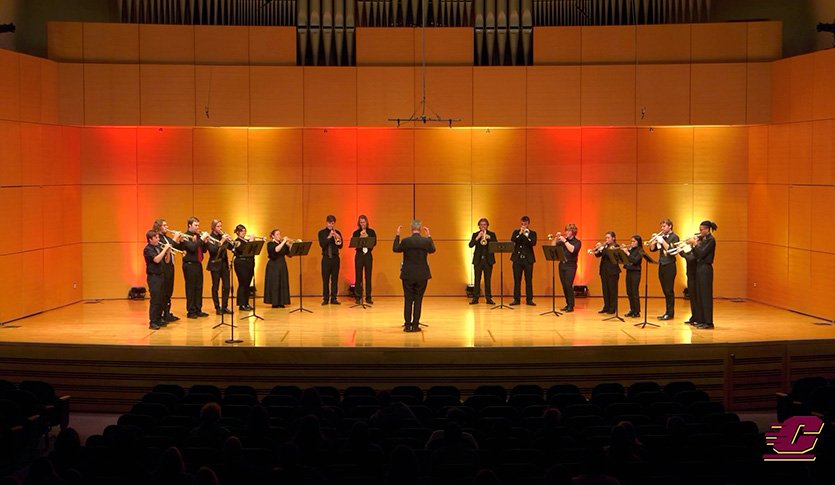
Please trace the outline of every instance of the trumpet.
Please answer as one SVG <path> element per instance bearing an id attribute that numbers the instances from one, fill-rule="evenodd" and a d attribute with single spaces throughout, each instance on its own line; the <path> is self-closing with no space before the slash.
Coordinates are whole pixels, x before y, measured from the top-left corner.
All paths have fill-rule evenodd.
<path id="1" fill-rule="evenodd" d="M 529 228 L 525 228 L 520 231 L 520 234 L 524 235 L 525 237 L 529 237 L 530 232 Z"/>
<path id="2" fill-rule="evenodd" d="M 651 237 L 646 241 L 644 243 L 645 246 L 649 246 L 653 244 L 663 237 L 664 234 L 659 232 L 660 233 L 653 233 Z"/>
<path id="3" fill-rule="evenodd" d="M 182 233 L 178 231 L 170 230 L 171 229 L 164 231 L 164 235 L 172 239 L 175 239 L 185 237 L 189 237 L 184 233 Z"/>
<path id="4" fill-rule="evenodd" d="M 223 237 L 227 237 L 227 240 L 231 240 L 226 233 L 220 233 L 221 238 L 219 239 L 218 239 L 214 237 L 210 234 L 208 239 L 207 242 L 211 244 L 219 245 L 223 243 Z"/>
<path id="5" fill-rule="evenodd" d="M 689 239 L 688 240 L 680 241 L 675 243 L 671 245 L 672 247 L 666 251 L 667 255 L 675 255 L 681 253 L 687 253 L 691 252 L 693 247 Z"/>
<path id="6" fill-rule="evenodd" d="M 596 243 L 595 247 L 587 250 L 588 254 L 591 255 L 599 254 L 604 248 L 605 250 L 605 244 L 601 242 L 597 242 L 599 243 Z"/>
<path id="7" fill-rule="evenodd" d="M 185 255 L 185 251 L 177 249 L 170 245 L 168 247 L 172 253 L 177 254 L 181 256 Z"/>
<path id="8" fill-rule="evenodd" d="M 486 246 L 488 243 L 487 236 L 486 232 L 482 232 L 480 238 L 480 243 L 482 246 Z"/>
<path id="9" fill-rule="evenodd" d="M 562 236 L 561 232 L 557 232 L 556 234 L 551 234 L 550 232 L 547 236 L 548 241 L 559 240 Z"/>

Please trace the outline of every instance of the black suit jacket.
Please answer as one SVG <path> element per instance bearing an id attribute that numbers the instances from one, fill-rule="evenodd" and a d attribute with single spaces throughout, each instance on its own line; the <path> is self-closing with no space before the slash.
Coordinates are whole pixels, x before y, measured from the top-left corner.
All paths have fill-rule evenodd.
<path id="1" fill-rule="evenodd" d="M 339 235 L 340 243 L 336 245 L 335 238 L 327 238 L 331 231 L 325 227 L 318 232 L 318 240 L 319 244 L 322 249 L 322 256 L 328 256 L 328 247 L 332 247 L 332 256 L 335 258 L 339 258 L 339 250 L 343 247 L 344 241 L 341 232 L 338 230 L 333 231 Z"/>
<path id="2" fill-rule="evenodd" d="M 404 238 L 401 242 L 400 235 L 396 236 L 393 243 L 393 251 L 397 253 L 403 253 L 403 261 L 401 267 L 401 279 L 406 280 L 427 280 L 431 278 L 430 268 L 427 262 L 427 255 L 435 252 L 436 250 L 433 240 L 429 237 L 424 238 L 417 233 L 413 233 L 410 237 Z"/>
<path id="3" fill-rule="evenodd" d="M 608 249 L 595 254 L 595 257 L 600 258 L 599 275 L 604 276 L 610 276 L 619 274 L 621 271 L 619 264 L 611 262 L 610 257 L 606 254 L 609 250 Z"/>
<path id="4" fill-rule="evenodd" d="M 488 245 L 482 245 L 478 237 L 481 231 L 478 231 L 473 234 L 469 243 L 469 247 L 475 247 L 472 264 L 478 264 L 484 258 L 487 264 L 491 265 L 495 264 L 495 254 L 488 251 Z M 489 236 L 488 242 L 498 242 L 497 237 L 495 233 L 488 230 L 487 233 Z"/>
<path id="5" fill-rule="evenodd" d="M 527 237 L 522 234 L 519 228 L 512 232 L 511 241 L 515 244 L 513 252 L 510 258 L 512 262 L 523 264 L 532 264 L 536 261 L 533 249 L 537 241 L 537 232 L 531 229 Z"/>
<path id="6" fill-rule="evenodd" d="M 223 245 L 207 242 L 209 255 L 209 261 L 206 266 L 207 271 L 220 271 L 224 266 L 228 267 L 228 260 L 227 249 L 229 246 L 228 242 Z M 222 236 L 212 233 L 210 237 L 220 240 Z M 223 246 L 222 252 L 220 252 L 221 246 Z M 220 257 L 218 258 L 218 253 L 220 253 Z"/>

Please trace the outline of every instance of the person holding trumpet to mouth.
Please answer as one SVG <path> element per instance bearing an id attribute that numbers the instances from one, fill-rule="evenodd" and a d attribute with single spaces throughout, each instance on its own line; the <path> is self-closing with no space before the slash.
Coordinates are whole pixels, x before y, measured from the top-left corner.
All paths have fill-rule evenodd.
<path id="1" fill-rule="evenodd" d="M 491 283 L 492 269 L 495 263 L 495 255 L 488 251 L 488 243 L 497 241 L 496 234 L 488 229 L 489 223 L 488 218 L 481 218 L 478 222 L 479 231 L 473 233 L 468 247 L 475 248 L 472 261 L 475 276 L 474 280 L 473 297 L 469 304 L 477 304 L 481 295 L 481 285 L 482 273 L 484 278 L 484 293 L 487 304 L 494 304 L 492 297 Z"/>
<path id="2" fill-rule="evenodd" d="M 612 262 L 609 257 L 604 257 L 606 250 L 619 249 L 614 231 L 609 231 L 605 233 L 605 241 L 602 243 L 598 242 L 594 248 L 587 251 L 591 254 L 600 259 L 599 274 L 601 278 L 604 306 L 598 313 L 604 314 L 617 314 L 618 308 L 618 282 L 621 271 L 620 267 L 616 262 Z"/>
<path id="3" fill-rule="evenodd" d="M 163 296 L 163 322 L 168 322 L 177 321 L 181 319 L 171 312 L 171 299 L 173 294 L 175 271 L 175 261 L 174 254 L 184 254 L 181 250 L 180 243 L 184 235 L 178 231 L 170 231 L 167 221 L 161 218 L 156 220 L 153 225 L 153 230 L 158 233 L 160 242 L 163 246 L 167 244 L 171 246 L 174 250 L 170 257 L 163 259 L 163 272 L 164 280 L 162 292 Z"/>
<path id="4" fill-rule="evenodd" d="M 240 224 L 235 227 L 236 238 L 232 243 L 235 256 L 234 263 L 234 268 L 238 283 L 238 287 L 236 295 L 236 303 L 241 311 L 249 311 L 253 309 L 249 302 L 250 290 L 255 271 L 255 265 L 254 256 L 244 256 L 241 252 L 242 243 L 246 242 L 250 242 L 257 239 L 264 240 L 251 235 L 247 235 L 247 230 L 244 225 Z"/>
<path id="5" fill-rule="evenodd" d="M 339 250 L 343 247 L 343 241 L 341 232 L 334 228 L 336 220 L 335 215 L 328 215 L 326 218 L 326 227 L 322 229 L 318 232 L 318 238 L 319 244 L 322 249 L 322 258 L 321 267 L 323 287 L 323 298 L 322 305 L 334 304 L 339 305 L 340 303 L 337 298 L 338 292 L 338 283 L 340 264 Z"/>
<path id="6" fill-rule="evenodd" d="M 270 240 L 267 244 L 267 248 L 268 260 L 265 273 L 264 292 L 264 302 L 271 305 L 274 308 L 283 308 L 290 303 L 289 280 L 289 273 L 285 258 L 289 253 L 289 249 L 295 241 L 285 236 L 283 238 L 279 229 L 273 229 L 270 234 Z"/>
<path id="7" fill-rule="evenodd" d="M 149 328 L 153 330 L 157 330 L 168 324 L 164 319 L 164 265 L 169 263 L 172 259 L 171 251 L 173 250 L 173 246 L 169 242 L 162 246 L 160 244 L 160 234 L 153 229 L 146 232 L 146 238 L 147 244 L 143 250 L 143 254 L 146 265 L 146 278 L 151 298 L 149 310 Z"/>
<path id="8" fill-rule="evenodd" d="M 535 261 L 535 257 L 533 249 L 537 242 L 537 232 L 529 228 L 530 221 L 529 216 L 525 215 L 520 218 L 520 228 L 514 230 L 511 236 L 511 240 L 514 244 L 514 249 L 511 257 L 514 279 L 513 299 L 510 304 L 511 306 L 520 304 L 521 296 L 521 280 L 524 273 L 525 277 L 526 295 L 526 304 L 530 306 L 535 306 L 533 299 L 532 277 L 533 267 Z"/>
<path id="9" fill-rule="evenodd" d="M 552 241 L 552 245 L 564 245 L 566 257 L 565 261 L 560 261 L 558 266 L 559 276 L 566 304 L 560 311 L 569 313 L 574 311 L 575 299 L 573 284 L 576 275 L 578 258 L 582 245 L 580 240 L 576 236 L 578 230 L 576 224 L 570 223 L 564 227 L 565 234 L 559 232 L 554 236 L 548 238 Z"/>
<path id="10" fill-rule="evenodd" d="M 203 282 L 202 263 L 204 255 L 208 248 L 207 243 L 209 236 L 208 232 L 200 232 L 198 217 L 193 216 L 187 220 L 188 225 L 181 244 L 185 252 L 183 259 L 183 270 L 185 283 L 187 318 L 194 319 L 201 317 L 208 317 L 208 313 L 202 312 L 202 302 Z"/>
<path id="11" fill-rule="evenodd" d="M 230 276 L 227 251 L 232 237 L 223 232 L 223 224 L 221 220 L 215 219 L 211 223 L 211 232 L 207 241 L 208 250 L 211 258 L 207 264 L 207 270 L 210 271 L 212 281 L 211 294 L 217 316 L 223 313 L 231 314 L 232 312 L 228 307 L 230 292 Z M 222 283 L 222 305 L 218 297 L 218 289 L 219 283 Z"/>
<path id="12" fill-rule="evenodd" d="M 651 252 L 661 252 L 658 262 L 658 274 L 660 283 L 665 299 L 666 306 L 664 315 L 657 316 L 659 320 L 670 320 L 674 318 L 675 312 L 675 298 L 674 287 L 677 271 L 677 267 L 675 254 L 669 254 L 668 251 L 680 240 L 678 235 L 673 232 L 673 222 L 668 218 L 660 220 L 660 231 L 656 233 L 646 242 Z"/>

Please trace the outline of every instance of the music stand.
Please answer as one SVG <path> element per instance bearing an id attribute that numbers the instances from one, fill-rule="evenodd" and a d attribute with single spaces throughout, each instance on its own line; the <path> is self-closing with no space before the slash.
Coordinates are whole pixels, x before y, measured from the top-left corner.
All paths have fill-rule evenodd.
<path id="1" fill-rule="evenodd" d="M 628 259 L 626 254 L 623 250 L 618 247 L 614 248 L 609 248 L 604 251 L 603 257 L 609 258 L 610 262 L 619 266 L 624 264 L 628 264 Z M 625 323 L 625 320 L 619 316 L 617 308 L 618 304 L 618 301 L 615 301 L 616 309 L 615 315 L 603 319 L 603 321 L 615 320 L 615 319 Z"/>
<path id="2" fill-rule="evenodd" d="M 503 303 L 503 259 L 500 254 L 507 253 L 511 253 L 514 247 L 514 243 L 509 241 L 505 242 L 488 242 L 488 252 L 491 254 L 499 253 L 500 265 L 500 304 L 493 307 L 490 309 L 498 309 L 507 308 L 513 310 L 513 308 Z"/>
<path id="3" fill-rule="evenodd" d="M 241 243 L 238 247 L 238 257 L 252 257 L 254 262 L 254 257 L 261 253 L 265 242 L 264 240 L 256 240 L 252 241 L 246 241 Z M 252 301 L 252 313 L 249 315 L 241 317 L 240 320 L 251 318 L 255 318 L 261 320 L 265 320 L 260 316 L 256 314 L 256 296 L 254 292 L 249 291 Z M 254 263 L 253 265 L 253 279 L 254 277 Z M 247 289 L 251 290 L 251 286 Z"/>
<path id="4" fill-rule="evenodd" d="M 230 310 L 232 311 L 230 318 L 233 323 L 225 323 L 225 317 L 224 304 L 228 305 L 228 301 L 221 303 L 221 322 L 212 327 L 212 330 L 222 326 L 232 326 L 230 339 L 225 340 L 228 343 L 238 343 L 243 342 L 240 340 L 236 340 L 234 336 L 234 310 Z M 234 280 L 236 277 L 233 270 L 233 260 L 228 260 L 227 262 L 229 267 L 228 269 L 230 277 L 230 299 L 234 294 Z M 217 262 L 222 261 L 222 256 L 229 248 L 228 241 L 225 241 L 219 248 L 216 256 L 210 262 Z"/>
<path id="5" fill-rule="evenodd" d="M 353 237 L 350 239 L 349 246 L 351 248 L 358 248 L 360 249 L 365 248 L 372 249 L 376 244 L 376 237 L 361 237 Z M 371 304 L 366 304 L 360 294 L 360 303 L 355 304 L 349 307 L 351 308 L 360 307 L 366 309 Z M 356 290 L 356 281 L 354 287 Z"/>
<path id="6" fill-rule="evenodd" d="M 642 329 L 648 325 L 657 327 L 661 326 L 647 321 L 648 311 L 648 283 L 649 279 L 648 266 L 650 264 L 657 264 L 657 261 L 652 258 L 647 252 L 642 250 L 642 258 L 644 261 L 644 273 L 645 283 L 644 306 L 644 321 L 641 323 L 637 323 L 632 326 L 641 326 Z"/>
<path id="7" fill-rule="evenodd" d="M 302 258 L 308 254 L 312 245 L 312 241 L 302 241 L 293 243 L 289 250 L 288 256 L 299 256 L 299 280 L 300 300 L 299 299 L 300 307 L 291 311 L 288 313 L 301 312 L 306 312 L 313 313 L 312 311 L 303 307 L 302 302 L 303 297 L 302 284 Z"/>
<path id="8" fill-rule="evenodd" d="M 555 307 L 555 267 L 556 261 L 565 262 L 566 258 L 565 247 L 561 244 L 556 245 L 546 245 L 542 246 L 543 252 L 547 261 L 552 261 L 552 310 L 540 313 L 540 316 L 551 314 L 553 314 L 557 317 L 561 316 L 562 312 L 557 311 Z"/>

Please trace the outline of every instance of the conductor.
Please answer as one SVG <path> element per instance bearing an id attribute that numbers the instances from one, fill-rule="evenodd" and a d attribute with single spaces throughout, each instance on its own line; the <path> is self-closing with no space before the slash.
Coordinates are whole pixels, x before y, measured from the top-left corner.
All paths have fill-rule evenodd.
<path id="1" fill-rule="evenodd" d="M 398 226 L 396 235 L 393 244 L 393 251 L 397 253 L 403 253 L 403 261 L 401 265 L 401 277 L 404 293 L 404 332 L 419 332 L 422 301 L 428 282 L 431 277 L 429 266 L 427 262 L 427 254 L 435 253 L 436 249 L 428 227 L 422 227 L 426 237 L 421 236 L 421 221 L 416 219 L 411 222 L 411 236 L 400 240 L 400 232 L 403 226 Z"/>

